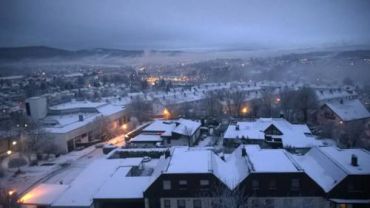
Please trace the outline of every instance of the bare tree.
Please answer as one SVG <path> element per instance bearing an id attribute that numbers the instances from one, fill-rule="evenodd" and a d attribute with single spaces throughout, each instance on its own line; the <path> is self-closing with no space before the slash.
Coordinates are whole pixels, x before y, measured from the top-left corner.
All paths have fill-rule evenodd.
<path id="1" fill-rule="evenodd" d="M 298 115 L 302 115 L 301 118 L 303 117 L 303 122 L 307 122 L 309 118 L 309 112 L 312 111 L 316 110 L 318 106 L 318 101 L 315 93 L 313 89 L 308 87 L 304 87 L 298 90 L 286 90 L 281 93 L 280 92 L 281 102 L 281 108 L 284 112 L 284 114 L 288 120 L 295 122 Z"/>
<path id="2" fill-rule="evenodd" d="M 212 207 L 227 208 L 246 208 L 248 204 L 248 198 L 245 193 L 244 188 L 240 187 L 236 187 L 235 189 L 231 190 L 223 184 L 215 184 L 215 187 L 212 187 L 211 195 L 213 199 L 212 202 Z"/>
<path id="3" fill-rule="evenodd" d="M 203 102 L 203 109 L 206 109 L 206 115 L 209 117 L 214 117 L 218 118 L 219 117 L 223 114 L 222 110 L 222 106 L 220 103 L 220 95 L 217 93 L 212 91 L 207 93 Z"/>
<path id="4" fill-rule="evenodd" d="M 297 94 L 295 100 L 295 104 L 298 109 L 303 113 L 303 120 L 305 123 L 309 120 L 308 119 L 309 110 L 313 110 L 317 108 L 318 104 L 318 103 L 317 97 L 313 89 L 308 87 L 303 87 L 303 88 L 297 91 Z"/>
<path id="5" fill-rule="evenodd" d="M 362 135 L 364 131 L 364 125 L 362 122 L 358 122 L 354 121 L 356 122 L 352 122 L 344 124 L 343 132 L 340 136 L 340 140 L 341 144 L 346 146 L 347 148 L 354 147 L 358 146 L 361 140 Z"/>
<path id="6" fill-rule="evenodd" d="M 231 116 L 241 116 L 241 109 L 243 105 L 245 102 L 245 93 L 241 91 L 237 90 L 233 91 L 224 91 L 223 95 L 223 99 L 226 105 L 227 113 Z"/>
<path id="7" fill-rule="evenodd" d="M 137 97 L 132 100 L 127 109 L 129 116 L 135 117 L 141 122 L 150 120 L 153 113 L 152 110 L 152 104 L 149 102 L 140 97 Z"/>
<path id="8" fill-rule="evenodd" d="M 26 137 L 21 140 L 21 152 L 26 155 L 30 162 L 32 158 L 32 154 L 37 156 L 42 154 L 45 153 L 49 154 L 58 152 L 58 148 L 53 144 L 52 138 L 39 126 L 36 126 L 32 129 L 28 129 L 26 132 L 25 136 Z"/>
<path id="9" fill-rule="evenodd" d="M 95 134 L 94 137 L 99 140 L 105 141 L 110 139 L 117 135 L 118 135 L 119 128 L 114 126 L 113 122 L 108 119 L 105 117 L 101 116 L 96 118 L 91 125 L 93 125 L 94 133 Z"/>

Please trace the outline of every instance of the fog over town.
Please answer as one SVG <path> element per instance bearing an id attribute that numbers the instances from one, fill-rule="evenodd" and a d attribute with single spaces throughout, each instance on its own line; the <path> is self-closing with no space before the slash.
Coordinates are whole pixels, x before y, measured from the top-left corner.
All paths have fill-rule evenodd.
<path id="1" fill-rule="evenodd" d="M 2 0 L 0 4 L 0 208 L 56 208 L 79 207 L 112 208 L 116 207 L 139 208 L 255 208 L 305 207 L 346 208 L 370 207 L 370 1 L 362 0 L 275 0 L 200 0 L 175 1 L 165 0 L 110 0 L 106 1 L 90 0 Z"/>

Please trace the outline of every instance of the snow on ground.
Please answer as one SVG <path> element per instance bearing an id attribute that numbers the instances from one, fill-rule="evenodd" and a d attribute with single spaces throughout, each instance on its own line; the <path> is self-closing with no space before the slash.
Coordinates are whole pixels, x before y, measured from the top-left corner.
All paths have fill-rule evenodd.
<path id="1" fill-rule="evenodd" d="M 97 159 L 105 157 L 102 150 L 93 146 L 91 146 L 79 151 L 73 151 L 52 160 L 48 161 L 41 161 L 39 166 L 25 166 L 20 169 L 25 173 L 14 177 L 13 176 L 16 170 L 17 169 L 7 169 L 5 172 L 5 177 L 0 181 L 0 185 L 6 188 L 11 189 L 15 189 L 19 195 L 40 183 L 58 184 L 61 182 L 64 184 L 69 184 L 91 163 Z M 106 142 L 106 143 L 110 143 L 116 146 L 122 146 L 125 144 L 124 135 L 120 135 Z M 45 163 L 51 164 L 48 166 L 40 166 Z M 69 164 L 65 166 L 60 166 L 63 164 Z"/>

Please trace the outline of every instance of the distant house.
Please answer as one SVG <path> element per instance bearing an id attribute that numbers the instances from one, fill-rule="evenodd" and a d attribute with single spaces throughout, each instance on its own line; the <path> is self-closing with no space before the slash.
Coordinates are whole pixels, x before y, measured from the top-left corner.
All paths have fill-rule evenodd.
<path id="1" fill-rule="evenodd" d="M 327 102 L 321 106 L 318 115 L 318 124 L 324 124 L 329 123 L 340 124 L 361 121 L 359 122 L 369 120 L 370 116 L 369 112 L 366 108 L 357 98 L 353 100 L 343 100 L 331 102 Z"/>
<path id="2" fill-rule="evenodd" d="M 321 142 L 315 139 L 308 127 L 304 124 L 292 124 L 283 118 L 261 118 L 253 121 L 239 122 L 233 125 L 229 125 L 224 135 L 224 145 L 229 147 L 236 146 L 240 144 L 258 144 L 262 146 L 267 145 L 271 147 L 280 148 L 287 148 L 291 147 L 298 148 L 309 148 L 317 145 L 321 145 Z"/>
<path id="3" fill-rule="evenodd" d="M 137 147 L 151 147 L 160 145 L 171 146 L 184 145 L 188 145 L 192 146 L 196 143 L 200 135 L 200 131 L 201 123 L 199 122 L 181 118 L 177 120 L 156 120 L 142 130 L 140 134 L 130 139 L 130 145 Z"/>

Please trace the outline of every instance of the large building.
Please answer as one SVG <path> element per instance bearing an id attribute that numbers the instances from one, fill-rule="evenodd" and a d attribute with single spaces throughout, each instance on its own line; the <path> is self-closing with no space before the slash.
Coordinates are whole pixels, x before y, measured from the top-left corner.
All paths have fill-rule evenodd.
<path id="1" fill-rule="evenodd" d="M 69 185 L 57 184 L 41 184 L 22 196 L 18 201 L 25 207 L 90 207 L 167 208 L 196 208 L 231 207 L 238 205 L 242 207 L 339 207 L 370 207 L 370 152 L 360 149 L 338 149 L 334 147 L 314 147 L 304 155 L 297 155 L 290 153 L 283 149 L 262 149 L 257 145 L 241 145 L 231 154 L 217 154 L 210 148 L 200 148 L 178 147 L 170 149 L 148 149 L 116 150 L 103 159 L 96 161 L 87 168 Z M 130 151 L 134 154 L 122 154 L 121 151 Z M 141 151 L 142 157 L 137 155 Z M 116 155 L 126 155 L 121 157 Z M 151 155 L 151 159 L 146 156 Z"/>
<path id="2" fill-rule="evenodd" d="M 120 105 L 112 104 L 105 102 L 77 101 L 72 101 L 57 105 L 52 106 L 48 106 L 46 102 L 46 98 L 39 97 L 27 99 L 26 106 L 27 114 L 40 123 L 42 128 L 48 136 L 58 148 L 59 152 L 63 153 L 100 141 L 103 129 L 111 128 L 112 129 L 119 128 L 125 122 L 128 120 L 125 116 L 125 108 Z"/>

